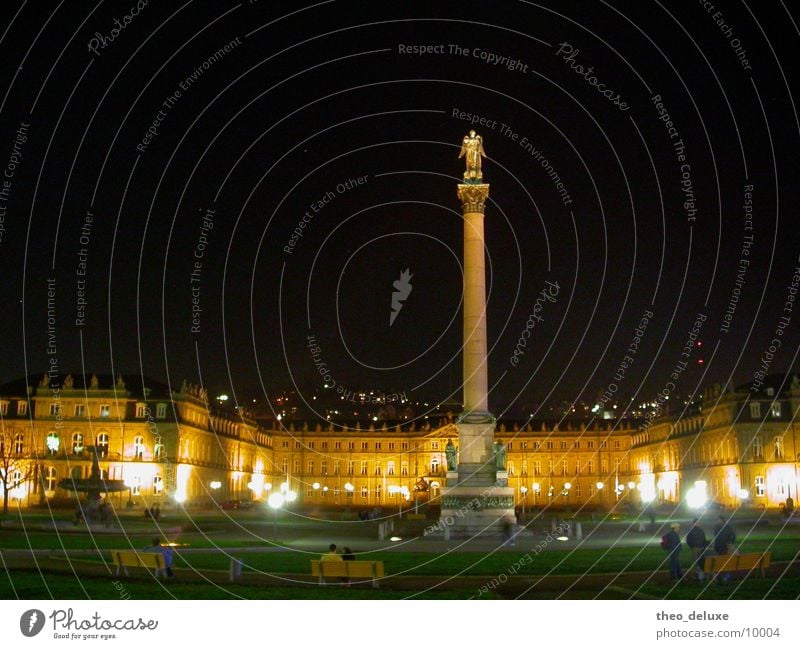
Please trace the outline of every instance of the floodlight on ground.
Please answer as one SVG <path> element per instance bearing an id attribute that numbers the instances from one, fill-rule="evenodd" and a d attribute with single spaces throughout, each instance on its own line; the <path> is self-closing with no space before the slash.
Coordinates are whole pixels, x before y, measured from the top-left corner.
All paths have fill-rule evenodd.
<path id="1" fill-rule="evenodd" d="M 268 501 L 267 500 L 269 506 L 273 509 L 278 509 L 284 505 L 285 499 L 283 495 L 279 493 L 274 493 L 269 496 Z"/>

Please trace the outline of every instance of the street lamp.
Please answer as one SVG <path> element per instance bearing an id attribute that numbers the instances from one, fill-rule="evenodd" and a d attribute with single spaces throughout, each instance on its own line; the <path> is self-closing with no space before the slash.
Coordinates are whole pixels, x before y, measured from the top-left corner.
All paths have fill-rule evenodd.
<path id="1" fill-rule="evenodd" d="M 283 506 L 285 499 L 281 493 L 272 493 L 268 499 L 268 505 L 273 511 L 273 523 L 274 541 L 276 544 L 278 539 L 277 532 L 277 511 Z"/>
<path id="2" fill-rule="evenodd" d="M 541 489 L 540 483 L 536 482 L 532 485 L 533 490 L 534 506 L 535 508 L 537 504 L 537 498 L 540 493 Z"/>
<path id="3" fill-rule="evenodd" d="M 522 495 L 522 514 L 523 518 L 525 516 L 526 502 L 526 496 L 528 491 L 528 487 L 524 485 L 520 486 L 520 491 Z"/>

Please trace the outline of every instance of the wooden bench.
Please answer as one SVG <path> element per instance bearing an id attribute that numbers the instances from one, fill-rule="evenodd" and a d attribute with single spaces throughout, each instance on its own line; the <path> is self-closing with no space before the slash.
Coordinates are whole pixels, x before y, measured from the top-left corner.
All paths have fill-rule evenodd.
<path id="1" fill-rule="evenodd" d="M 119 575 L 121 570 L 126 577 L 128 574 L 128 567 L 151 569 L 155 571 L 155 576 L 166 575 L 166 571 L 165 560 L 163 554 L 159 552 L 144 552 L 117 550 L 111 550 L 113 563 L 117 569 L 116 574 Z"/>
<path id="2" fill-rule="evenodd" d="M 762 578 L 765 576 L 765 569 L 770 566 L 771 553 L 767 552 L 762 554 L 753 553 L 748 554 L 719 555 L 706 557 L 704 563 L 704 572 L 714 575 L 719 573 L 741 571 L 750 571 L 758 569 Z"/>
<path id="3" fill-rule="evenodd" d="M 372 581 L 372 585 L 375 589 L 379 587 L 378 579 L 384 577 L 384 566 L 382 561 L 330 561 L 312 560 L 311 564 L 312 576 L 319 578 L 319 584 L 326 584 L 325 578 L 343 578 L 368 579 Z"/>

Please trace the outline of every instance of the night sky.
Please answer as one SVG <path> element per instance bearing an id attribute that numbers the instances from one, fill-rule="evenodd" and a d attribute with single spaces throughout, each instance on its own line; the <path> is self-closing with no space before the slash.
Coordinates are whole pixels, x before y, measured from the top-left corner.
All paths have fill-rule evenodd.
<path id="1" fill-rule="evenodd" d="M 128 2 L 3 4 L 0 148 L 0 267 L 3 289 L 1 382 L 44 372 L 55 358 L 60 372 L 140 373 L 178 387 L 184 378 L 247 401 L 292 386 L 305 396 L 322 387 L 377 388 L 435 399 L 460 398 L 462 219 L 455 189 L 465 168 L 458 156 L 461 140 L 471 127 L 485 138 L 484 180 L 491 185 L 486 227 L 491 406 L 497 416 L 557 401 L 592 401 L 612 383 L 615 399 L 650 399 L 671 381 L 680 395 L 714 383 L 739 385 L 796 366 L 800 308 L 793 300 L 799 280 L 798 194 L 797 9 L 784 2 L 317 2 Z M 390 327 L 393 285 L 408 268 L 412 287 Z"/>

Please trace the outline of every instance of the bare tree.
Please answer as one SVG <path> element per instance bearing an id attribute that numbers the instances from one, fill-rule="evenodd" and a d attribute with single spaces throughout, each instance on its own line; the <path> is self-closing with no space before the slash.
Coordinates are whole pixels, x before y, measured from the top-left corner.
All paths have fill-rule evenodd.
<path id="1" fill-rule="evenodd" d="M 33 475 L 34 469 L 34 463 L 26 455 L 24 445 L 24 439 L 18 431 L 9 430 L 4 425 L 0 431 L 0 485 L 3 491 L 3 514 L 7 515 L 8 511 L 10 492 L 29 481 Z"/>

